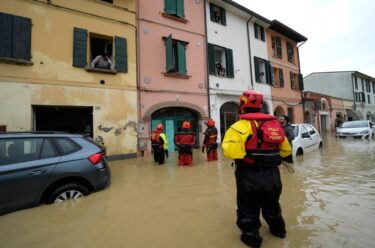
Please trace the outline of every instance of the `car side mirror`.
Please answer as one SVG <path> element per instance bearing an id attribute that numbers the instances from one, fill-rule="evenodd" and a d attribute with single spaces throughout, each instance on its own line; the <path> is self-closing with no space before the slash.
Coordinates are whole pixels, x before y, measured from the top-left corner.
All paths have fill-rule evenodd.
<path id="1" fill-rule="evenodd" d="M 302 138 L 310 138 L 310 135 L 307 133 L 303 133 L 302 136 Z"/>

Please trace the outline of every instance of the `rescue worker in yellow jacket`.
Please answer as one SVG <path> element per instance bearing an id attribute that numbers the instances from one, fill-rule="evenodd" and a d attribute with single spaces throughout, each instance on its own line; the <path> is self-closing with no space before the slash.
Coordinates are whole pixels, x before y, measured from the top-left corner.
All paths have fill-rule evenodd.
<path id="1" fill-rule="evenodd" d="M 258 91 L 247 90 L 240 96 L 240 120 L 235 123 L 227 130 L 224 138 L 222 144 L 224 155 L 235 160 L 236 168 L 235 173 L 237 189 L 237 226 L 242 230 L 241 240 L 250 247 L 260 247 L 263 240 L 259 233 L 259 229 L 261 225 L 260 218 L 260 210 L 264 219 L 268 225 L 271 234 L 282 239 L 286 236 L 285 222 L 282 216 L 281 207 L 279 203 L 280 195 L 282 191 L 282 185 L 279 168 L 278 167 L 283 160 L 293 162 L 291 148 L 281 125 L 275 116 L 261 113 L 260 111 L 263 103 L 263 95 Z"/>
<path id="2" fill-rule="evenodd" d="M 163 124 L 159 123 L 161 124 L 158 124 L 156 130 L 154 130 L 151 136 L 151 143 L 154 156 L 154 161 L 159 163 L 157 164 L 161 165 L 164 164 L 165 158 L 166 157 L 168 157 L 168 142 L 166 136 L 163 132 L 164 128 Z"/>

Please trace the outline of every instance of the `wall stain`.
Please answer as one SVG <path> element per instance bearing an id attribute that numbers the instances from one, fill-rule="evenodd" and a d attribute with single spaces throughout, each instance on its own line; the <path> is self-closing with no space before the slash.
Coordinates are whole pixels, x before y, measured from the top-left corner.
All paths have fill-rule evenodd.
<path id="1" fill-rule="evenodd" d="M 121 128 L 117 128 L 114 133 L 116 135 L 114 136 L 118 136 L 122 133 L 122 129 Z"/>
<path id="2" fill-rule="evenodd" d="M 134 121 L 130 121 L 124 125 L 123 129 L 125 130 L 129 127 L 133 129 L 135 131 L 137 131 L 137 123 Z"/>
<path id="3" fill-rule="evenodd" d="M 102 131 L 107 133 L 111 131 L 113 128 L 114 127 L 104 127 L 101 125 L 100 124 L 97 128 Z"/>

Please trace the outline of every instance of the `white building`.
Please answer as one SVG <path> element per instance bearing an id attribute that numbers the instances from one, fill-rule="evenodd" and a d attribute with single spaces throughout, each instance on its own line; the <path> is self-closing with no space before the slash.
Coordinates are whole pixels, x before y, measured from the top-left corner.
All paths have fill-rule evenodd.
<path id="1" fill-rule="evenodd" d="M 354 111 L 346 113 L 349 119 L 365 119 L 375 121 L 375 78 L 366 75 L 357 71 L 341 71 L 337 72 L 319 72 L 313 73 L 305 77 L 304 80 L 305 91 L 310 91 L 348 100 L 353 101 L 353 107 Z"/>

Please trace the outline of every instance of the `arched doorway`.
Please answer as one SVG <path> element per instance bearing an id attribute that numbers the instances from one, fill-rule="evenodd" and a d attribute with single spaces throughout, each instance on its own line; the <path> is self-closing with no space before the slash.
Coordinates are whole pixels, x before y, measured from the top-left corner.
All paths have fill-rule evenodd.
<path id="1" fill-rule="evenodd" d="M 238 120 L 239 107 L 236 103 L 232 102 L 227 102 L 222 105 L 220 109 L 220 127 L 221 139 L 223 139 L 225 132 L 230 126 Z"/>
<path id="2" fill-rule="evenodd" d="M 274 115 L 278 117 L 285 115 L 284 109 L 281 107 L 279 106 L 275 108 Z"/>
<path id="3" fill-rule="evenodd" d="M 163 123 L 168 142 L 168 150 L 175 150 L 174 141 L 174 135 L 182 130 L 182 123 L 185 121 L 189 121 L 191 124 L 191 131 L 196 134 L 196 142 L 195 147 L 198 147 L 199 141 L 199 133 L 198 122 L 199 118 L 196 112 L 190 109 L 181 107 L 166 107 L 168 108 L 163 108 L 155 111 L 151 116 L 151 133 L 156 127 L 158 123 Z"/>

